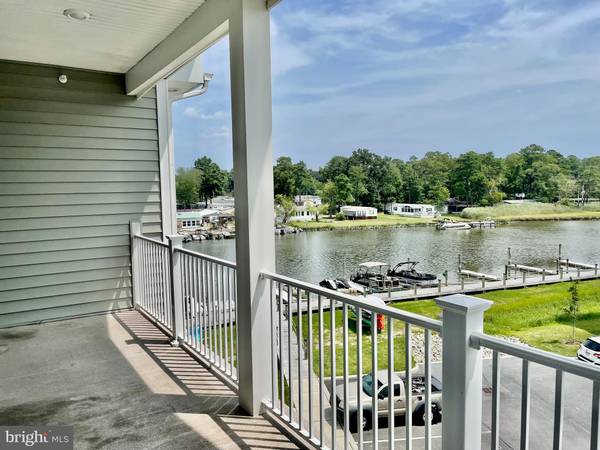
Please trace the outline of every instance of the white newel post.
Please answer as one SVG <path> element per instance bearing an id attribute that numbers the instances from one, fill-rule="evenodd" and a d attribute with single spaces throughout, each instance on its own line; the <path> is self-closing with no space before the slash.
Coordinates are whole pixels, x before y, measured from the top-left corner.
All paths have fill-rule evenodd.
<path id="1" fill-rule="evenodd" d="M 131 266 L 132 292 L 133 308 L 137 308 L 139 304 L 140 287 L 139 272 L 140 268 L 138 244 L 138 240 L 133 237 L 142 234 L 140 221 L 130 221 L 130 244 Z"/>
<path id="2" fill-rule="evenodd" d="M 180 260 L 181 260 L 181 253 L 174 250 L 177 248 L 182 248 L 183 236 L 177 235 L 168 235 L 170 254 L 169 252 L 171 283 L 170 287 L 172 303 L 171 307 L 173 332 L 173 339 L 170 344 L 174 346 L 179 346 L 179 340 L 183 338 L 183 298 L 181 276 L 182 276 Z"/>
<path id="3" fill-rule="evenodd" d="M 482 395 L 482 363 L 481 350 L 472 348 L 469 341 L 472 333 L 483 331 L 483 313 L 491 306 L 492 302 L 467 295 L 458 294 L 436 299 L 436 303 L 443 309 L 443 366 L 442 371 L 443 397 L 442 450 L 477 450 L 481 448 Z"/>
<path id="4" fill-rule="evenodd" d="M 253 415 L 259 414 L 262 402 L 269 395 L 271 383 L 270 377 L 269 300 L 267 283 L 258 279 L 262 270 L 275 271 L 274 236 L 274 211 L 271 136 L 272 127 L 269 16 L 265 0 L 232 0 L 233 7 L 229 23 L 233 148 L 235 199 L 238 322 L 237 326 L 239 346 L 238 363 L 239 392 L 240 404 L 244 410 Z"/>

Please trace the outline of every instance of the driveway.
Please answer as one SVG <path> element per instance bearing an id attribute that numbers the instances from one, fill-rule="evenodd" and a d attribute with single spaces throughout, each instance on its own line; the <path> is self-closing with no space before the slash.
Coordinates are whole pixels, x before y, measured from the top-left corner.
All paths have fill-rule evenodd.
<path id="1" fill-rule="evenodd" d="M 572 450 L 589 448 L 591 412 L 591 403 L 592 381 L 565 373 L 563 380 L 564 404 L 563 441 L 563 449 Z M 531 388 L 530 409 L 530 437 L 529 446 L 531 450 L 552 448 L 553 428 L 555 371 L 536 364 L 530 364 L 530 384 Z M 501 372 L 500 426 L 500 449 L 518 449 L 520 436 L 521 360 L 510 357 L 500 359 Z M 489 448 L 491 435 L 491 358 L 484 361 L 482 440 L 482 448 Z M 405 429 L 402 417 L 397 417 L 395 430 L 395 448 L 405 448 Z M 413 449 L 424 449 L 424 426 L 413 426 Z M 388 436 L 387 419 L 380 419 L 378 437 L 380 449 L 386 449 Z M 441 423 L 432 427 L 432 448 L 437 449 L 441 448 Z M 374 435 L 371 430 L 363 433 L 364 448 L 373 448 Z M 432 374 L 441 379 L 441 363 L 433 363 Z M 353 437 L 358 441 L 358 434 Z"/>

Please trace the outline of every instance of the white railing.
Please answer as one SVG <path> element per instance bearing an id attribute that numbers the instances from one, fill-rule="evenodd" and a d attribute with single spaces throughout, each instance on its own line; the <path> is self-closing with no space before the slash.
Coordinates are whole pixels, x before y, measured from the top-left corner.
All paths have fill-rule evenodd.
<path id="1" fill-rule="evenodd" d="M 236 282 L 236 269 L 234 263 L 176 247 L 174 251 L 180 253 L 180 258 L 183 304 L 183 333 L 184 341 L 209 361 L 216 368 L 233 380 L 237 381 L 236 356 L 238 352 L 236 327 L 237 319 Z"/>
<path id="2" fill-rule="evenodd" d="M 483 347 L 493 350 L 492 359 L 491 450 L 500 449 L 500 404 L 501 372 L 500 355 L 504 354 L 518 358 L 522 361 L 521 380 L 520 442 L 520 449 L 529 449 L 530 437 L 530 363 L 535 363 L 555 370 L 554 403 L 552 442 L 553 449 L 557 450 L 563 448 L 564 391 L 563 382 L 563 374 L 568 373 L 594 381 L 591 395 L 592 405 L 590 413 L 590 449 L 597 450 L 599 446 L 600 378 L 600 370 L 596 367 L 553 353 L 508 342 L 504 340 L 481 333 L 473 333 L 470 340 L 471 346 L 477 349 Z"/>
<path id="3" fill-rule="evenodd" d="M 383 305 L 370 304 L 361 299 L 273 273 L 262 272 L 263 279 L 270 284 L 271 299 L 271 398 L 266 402 L 272 410 L 322 448 L 348 448 L 355 445 L 351 433 L 356 429 L 358 448 L 364 448 L 363 425 L 372 426 L 374 448 L 378 449 L 380 396 L 372 395 L 369 404 L 363 404 L 363 374 L 379 374 L 378 345 L 382 344 L 386 349 L 382 367 L 387 366 L 384 382 L 391 387 L 398 383 L 395 367 L 395 345 L 404 335 L 404 396 L 406 443 L 412 443 L 413 415 L 421 419 L 425 414 L 425 448 L 431 449 L 431 428 L 432 416 L 432 403 L 437 416 L 440 404 L 432 400 L 431 383 L 431 332 L 441 332 L 441 322 Z M 424 333 L 424 350 L 423 391 L 418 405 L 413 405 L 413 364 L 411 338 L 416 326 Z M 393 411 L 399 410 L 394 389 L 388 389 L 386 412 L 388 427 L 388 448 L 394 449 L 395 416 Z M 382 316 L 385 330 L 382 339 L 378 337 L 378 326 L 372 321 L 367 334 L 363 336 L 363 319 L 376 319 L 377 314 Z M 367 343 L 370 347 L 370 371 L 364 370 L 363 347 Z M 336 367 L 338 351 L 342 353 L 341 370 Z M 356 361 L 356 374 L 350 374 L 350 361 Z M 354 393 L 349 391 L 350 377 L 355 379 Z M 349 325 L 350 314 L 355 324 L 355 332 L 351 332 Z M 399 321 L 403 324 L 399 334 L 394 332 Z M 341 325 L 336 325 L 338 312 L 341 312 Z M 304 335 L 304 320 L 307 324 L 307 336 Z M 354 396 L 356 405 L 350 403 L 349 398 Z M 324 371 L 327 365 L 330 375 Z M 341 379 L 336 375 L 341 372 Z"/>
<path id="4" fill-rule="evenodd" d="M 166 328 L 172 329 L 172 306 L 170 272 L 170 253 L 168 244 L 139 235 L 134 237 L 133 257 L 137 262 L 134 279 L 134 289 L 138 305 Z"/>
<path id="5" fill-rule="evenodd" d="M 237 364 L 238 344 L 236 327 L 237 319 L 236 268 L 234 263 L 181 248 L 181 237 L 170 237 L 169 245 L 132 231 L 132 246 L 134 298 L 137 306 L 154 319 L 170 332 L 174 345 L 184 344 L 232 381 L 237 384 Z"/>
<path id="6" fill-rule="evenodd" d="M 298 430 L 320 448 L 362 448 L 368 444 L 377 450 L 384 434 L 379 434 L 379 417 L 387 418 L 386 447 L 392 449 L 403 439 L 403 448 L 413 449 L 413 426 L 425 426 L 418 447 L 432 449 L 432 422 L 442 421 L 442 446 L 444 450 L 481 448 L 482 443 L 483 375 L 482 346 L 492 351 L 491 450 L 500 448 L 500 419 L 501 353 L 521 360 L 521 411 L 507 410 L 520 426 L 519 448 L 528 449 L 530 439 L 530 362 L 554 369 L 553 449 L 562 449 L 564 408 L 564 372 L 592 380 L 590 419 L 582 422 L 590 426 L 590 449 L 598 450 L 600 410 L 600 369 L 578 361 L 483 334 L 483 313 L 492 304 L 485 300 L 459 294 L 435 299 L 443 312 L 443 320 L 439 321 L 393 308 L 361 296 L 352 296 L 263 270 L 260 277 L 268 294 L 257 301 L 270 302 L 268 320 L 260 321 L 269 337 L 270 348 L 260 349 L 269 355 L 270 375 L 261 381 L 265 406 Z M 144 237 L 132 227 L 132 268 L 135 305 L 165 327 L 171 334 L 175 345 L 182 344 L 236 384 L 238 380 L 238 360 L 236 267 L 233 263 L 181 248 L 181 237 L 170 237 L 168 244 Z M 374 374 L 383 385 L 398 385 L 400 395 L 392 388 L 384 398 L 363 393 L 363 377 Z M 432 374 L 432 341 L 441 339 L 443 396 Z M 404 414 L 404 437 L 396 439 L 396 418 L 394 412 Z M 363 425 L 372 427 L 373 442 L 365 442 Z M 415 370 L 413 355 L 416 349 L 422 356 L 422 364 Z"/>

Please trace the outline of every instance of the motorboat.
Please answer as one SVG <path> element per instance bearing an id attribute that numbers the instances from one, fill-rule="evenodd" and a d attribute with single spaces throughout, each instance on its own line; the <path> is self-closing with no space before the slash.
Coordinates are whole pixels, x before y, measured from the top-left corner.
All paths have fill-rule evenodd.
<path id="1" fill-rule="evenodd" d="M 350 277 L 351 281 L 367 288 L 372 292 L 386 292 L 390 290 L 395 290 L 401 287 L 401 285 L 398 279 L 389 275 L 390 265 L 386 263 L 371 261 L 359 265 L 356 273 Z"/>
<path id="2" fill-rule="evenodd" d="M 433 287 L 437 286 L 439 282 L 437 276 L 434 274 L 416 271 L 416 266 L 420 263 L 417 261 L 411 261 L 410 260 L 399 263 L 393 268 L 388 271 L 388 276 L 396 278 L 402 283 L 414 286 L 414 285 L 428 287 Z"/>

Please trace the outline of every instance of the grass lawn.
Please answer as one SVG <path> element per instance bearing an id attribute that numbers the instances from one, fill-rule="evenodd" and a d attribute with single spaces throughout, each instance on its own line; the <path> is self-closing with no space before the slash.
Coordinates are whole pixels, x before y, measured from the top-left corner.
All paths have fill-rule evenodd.
<path id="1" fill-rule="evenodd" d="M 432 218 L 407 217 L 392 215 L 388 215 L 379 213 L 377 219 L 355 220 L 343 220 L 339 221 L 330 219 L 322 219 L 318 222 L 314 221 L 307 221 L 289 222 L 288 225 L 307 230 L 323 230 L 346 229 L 351 229 L 367 227 L 385 227 L 390 226 L 394 227 L 420 225 L 429 224 L 434 222 Z"/>
<path id="2" fill-rule="evenodd" d="M 582 208 L 546 203 L 531 202 L 519 205 L 500 204 L 492 207 L 479 207 L 467 208 L 462 212 L 461 217 L 468 219 L 483 219 L 488 217 L 502 221 L 523 221 L 546 220 L 571 220 L 594 219 L 600 219 L 600 206 L 587 206 Z"/>
<path id="3" fill-rule="evenodd" d="M 349 374 L 357 374 L 357 344 L 356 321 L 348 309 L 348 356 Z M 405 369 L 405 356 L 404 347 L 405 343 L 403 323 L 394 323 L 394 367 L 397 372 Z M 343 375 L 343 343 L 342 310 L 336 310 L 335 319 L 335 338 L 336 374 L 339 376 Z M 331 321 L 331 315 L 330 311 L 323 311 L 324 365 L 324 376 L 330 376 L 332 372 L 331 361 L 331 335 L 330 331 Z M 363 327 L 362 344 L 362 370 L 363 374 L 371 372 L 371 332 L 369 327 Z M 387 329 L 377 336 L 377 364 L 378 370 L 386 369 L 388 365 Z M 312 318 L 313 348 L 313 370 L 317 375 L 319 372 L 319 359 L 318 332 L 319 328 L 318 313 L 314 313 Z M 302 318 L 302 337 L 304 342 L 308 342 L 308 321 L 306 313 Z M 297 318 L 294 316 L 293 320 L 294 328 L 298 326 Z"/>
<path id="4" fill-rule="evenodd" d="M 575 329 L 575 342 L 572 342 L 572 324 L 562 309 L 567 305 L 569 282 L 530 288 L 490 292 L 479 296 L 495 302 L 484 315 L 484 332 L 494 335 L 513 336 L 531 346 L 569 356 L 574 356 L 580 342 L 592 335 L 600 335 L 600 280 L 579 282 L 580 304 L 580 312 Z M 441 311 L 432 299 L 392 304 L 397 308 L 433 318 L 439 320 Z M 404 336 L 404 323 L 394 323 L 394 366 L 397 371 L 404 370 L 405 365 Z M 336 341 L 336 375 L 343 375 L 342 312 L 338 310 L 335 317 Z M 324 312 L 324 376 L 331 376 L 330 312 Z M 349 374 L 356 374 L 356 354 L 357 342 L 355 320 L 349 311 Z M 371 369 L 371 338 L 369 329 L 363 328 L 363 373 L 368 373 Z M 379 370 L 387 368 L 387 330 L 377 338 Z M 319 374 L 318 353 L 318 313 L 313 313 L 313 336 L 314 372 Z M 302 330 L 304 342 L 308 342 L 308 320 L 305 314 L 302 321 Z M 420 329 L 413 326 L 413 333 L 421 333 Z M 297 318 L 293 318 L 294 326 L 297 330 Z"/>
<path id="5" fill-rule="evenodd" d="M 479 296 L 493 301 L 494 305 L 484 314 L 484 329 L 487 334 L 518 337 L 522 342 L 535 347 L 568 356 L 574 356 L 580 342 L 591 335 L 600 335 L 600 280 L 579 282 L 580 304 L 580 311 L 575 330 L 575 343 L 571 342 L 572 332 L 571 320 L 563 312 L 569 297 L 568 282 L 557 284 L 522 289 L 490 292 Z M 434 318 L 439 318 L 440 310 L 431 299 L 394 304 L 394 307 Z"/>

